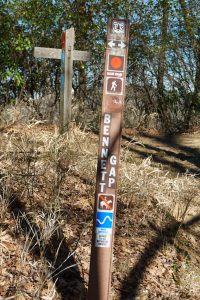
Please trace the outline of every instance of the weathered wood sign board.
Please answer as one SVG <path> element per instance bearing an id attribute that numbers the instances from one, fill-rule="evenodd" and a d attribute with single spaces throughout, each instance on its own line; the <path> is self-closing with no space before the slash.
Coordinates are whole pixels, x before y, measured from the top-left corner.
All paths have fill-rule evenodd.
<path id="1" fill-rule="evenodd" d="M 35 47 L 34 50 L 34 56 L 40 58 L 58 59 L 61 59 L 62 50 L 60 49 L 53 48 Z M 73 60 L 78 61 L 88 61 L 90 58 L 90 53 L 86 51 L 73 50 Z"/>
<path id="2" fill-rule="evenodd" d="M 85 61 L 90 60 L 90 53 L 86 51 L 82 51 L 74 50 L 75 37 L 74 28 L 71 28 L 62 33 L 62 49 L 49 48 L 39 47 L 34 47 L 34 56 L 38 58 L 61 59 L 61 72 L 60 95 L 60 133 L 63 133 L 67 128 L 71 120 L 71 111 L 72 89 L 73 63 L 74 60 Z"/>
<path id="3" fill-rule="evenodd" d="M 125 93 L 126 70 L 128 51 L 129 29 L 129 20 L 113 19 L 109 21 L 108 28 L 105 68 L 102 109 L 101 125 L 98 160 L 96 188 L 92 246 L 91 255 L 89 285 L 88 296 L 88 300 L 108 300 L 111 277 L 112 256 L 117 202 L 116 201 L 117 177 L 118 177 L 120 145 L 122 124 L 123 108 Z"/>

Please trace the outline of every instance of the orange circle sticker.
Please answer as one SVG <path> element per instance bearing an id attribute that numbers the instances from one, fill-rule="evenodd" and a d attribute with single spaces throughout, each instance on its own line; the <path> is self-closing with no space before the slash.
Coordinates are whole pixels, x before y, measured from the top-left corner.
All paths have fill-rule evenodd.
<path id="1" fill-rule="evenodd" d="M 120 69 L 122 66 L 123 62 L 121 58 L 116 56 L 114 57 L 112 57 L 110 63 L 111 67 L 114 69 Z"/>

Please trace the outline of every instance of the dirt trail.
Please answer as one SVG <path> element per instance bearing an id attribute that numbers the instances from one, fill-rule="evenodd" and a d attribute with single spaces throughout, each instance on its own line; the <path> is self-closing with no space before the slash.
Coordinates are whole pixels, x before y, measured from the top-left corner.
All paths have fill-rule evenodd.
<path id="1" fill-rule="evenodd" d="M 139 133 L 128 130 L 129 131 L 124 130 L 123 138 L 129 142 L 129 145 L 128 145 L 138 158 L 143 158 L 151 156 L 153 159 L 154 163 L 159 163 L 163 164 L 165 168 L 175 171 L 173 172 L 185 173 L 185 172 L 198 175 L 200 168 L 200 132 L 189 133 L 171 136 L 160 135 L 155 133 L 145 132 L 141 132 Z"/>

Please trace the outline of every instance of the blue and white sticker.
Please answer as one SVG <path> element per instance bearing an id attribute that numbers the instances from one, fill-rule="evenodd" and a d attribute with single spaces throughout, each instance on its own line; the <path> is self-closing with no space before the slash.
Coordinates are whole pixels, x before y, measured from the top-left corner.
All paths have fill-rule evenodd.
<path id="1" fill-rule="evenodd" d="M 113 225 L 113 213 L 111 212 L 97 212 L 96 217 L 96 228 L 103 228 L 112 229 Z"/>
<path id="2" fill-rule="evenodd" d="M 111 239 L 112 233 L 112 229 L 102 228 L 96 228 L 96 234 L 95 245 L 96 247 L 100 247 L 109 248 L 111 245 Z"/>
<path id="3" fill-rule="evenodd" d="M 100 247 L 109 248 L 111 244 L 112 231 L 113 225 L 113 212 L 107 212 L 103 211 L 101 212 L 97 211 L 96 218 L 96 234 L 95 245 L 96 247 Z"/>

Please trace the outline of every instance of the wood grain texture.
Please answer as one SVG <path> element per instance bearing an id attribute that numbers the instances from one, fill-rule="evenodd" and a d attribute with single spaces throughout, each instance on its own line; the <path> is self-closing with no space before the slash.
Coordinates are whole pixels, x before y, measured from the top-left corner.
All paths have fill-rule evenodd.
<path id="1" fill-rule="evenodd" d="M 61 54 L 62 50 L 61 49 L 51 48 L 39 47 L 35 47 L 34 50 L 34 57 L 39 58 L 57 59 L 61 59 Z M 84 61 L 89 61 L 91 56 L 90 53 L 90 52 L 85 51 L 73 50 L 73 60 Z"/>

